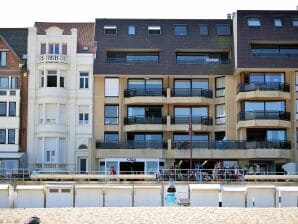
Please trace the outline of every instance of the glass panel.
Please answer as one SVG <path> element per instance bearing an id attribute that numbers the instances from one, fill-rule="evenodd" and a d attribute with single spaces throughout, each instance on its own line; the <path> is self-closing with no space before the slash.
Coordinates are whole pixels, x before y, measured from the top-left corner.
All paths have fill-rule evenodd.
<path id="1" fill-rule="evenodd" d="M 180 116 L 189 116 L 190 114 L 190 108 L 186 108 L 176 107 L 175 110 L 175 116 L 179 117 Z"/>
<path id="2" fill-rule="evenodd" d="M 162 140 L 162 134 L 146 134 L 145 136 L 145 140 L 148 141 L 156 141 L 161 142 Z"/>
<path id="3" fill-rule="evenodd" d="M 208 141 L 209 139 L 209 138 L 208 134 L 193 134 L 192 139 L 194 141 Z M 190 139 L 190 135 L 188 134 L 174 134 L 174 141 L 189 141 Z"/>
<path id="4" fill-rule="evenodd" d="M 7 52 L 3 51 L 1 52 L 0 53 L 0 66 L 4 67 L 5 66 L 7 65 Z"/>
<path id="5" fill-rule="evenodd" d="M 117 174 L 118 172 L 118 161 L 106 161 L 106 174 L 111 174 L 109 175 L 113 174 Z"/>
<path id="6" fill-rule="evenodd" d="M 175 35 L 187 35 L 187 26 L 185 25 L 177 25 L 173 28 L 175 29 Z"/>
<path id="7" fill-rule="evenodd" d="M 265 110 L 270 111 L 285 111 L 285 102 L 283 101 L 277 101 L 275 102 L 265 102 Z"/>
<path id="8" fill-rule="evenodd" d="M 140 80 L 142 79 L 138 80 L 134 79 L 129 79 L 128 82 L 128 89 L 145 89 L 145 80 Z"/>
<path id="9" fill-rule="evenodd" d="M 105 124 L 118 124 L 118 114 L 119 116 L 118 110 L 118 106 L 116 105 L 106 105 L 105 108 Z"/>
<path id="10" fill-rule="evenodd" d="M 157 161 L 146 161 L 146 173 L 149 174 L 154 174 L 158 172 L 159 171 L 159 167 L 158 166 L 159 162 Z"/>
<path id="11" fill-rule="evenodd" d="M 245 102 L 245 111 L 264 111 L 265 109 L 265 107 L 264 102 Z"/>
<path id="12" fill-rule="evenodd" d="M 134 136 L 134 140 L 140 142 L 144 142 L 145 140 L 145 134 L 135 134 Z"/>
<path id="13" fill-rule="evenodd" d="M 247 21 L 248 26 L 261 26 L 261 23 L 259 18 L 248 18 Z"/>
<path id="14" fill-rule="evenodd" d="M 192 115 L 193 117 L 200 116 L 208 117 L 208 107 L 199 107 L 197 108 L 192 108 Z"/>
<path id="15" fill-rule="evenodd" d="M 0 144 L 5 144 L 6 142 L 6 129 L 0 129 Z"/>
<path id="16" fill-rule="evenodd" d="M 132 25 L 128 27 L 128 34 L 131 35 L 135 35 L 135 26 Z"/>
<path id="17" fill-rule="evenodd" d="M 148 80 L 146 80 L 146 89 L 162 89 L 162 80 L 152 79 Z"/>
<path id="18" fill-rule="evenodd" d="M 7 77 L 0 77 L 0 89 L 8 89 L 9 87 L 9 78 Z"/>
<path id="19" fill-rule="evenodd" d="M 145 108 L 143 107 L 128 107 L 128 114 L 129 118 L 131 116 L 137 116 L 144 117 L 145 115 Z"/>
<path id="20" fill-rule="evenodd" d="M 15 130 L 13 129 L 9 129 L 8 132 L 8 144 L 15 144 Z"/>
<path id="21" fill-rule="evenodd" d="M 5 102 L 0 102 L 0 116 L 6 116 L 7 108 L 7 103 Z"/>
<path id="22" fill-rule="evenodd" d="M 275 18 L 274 21 L 274 26 L 277 27 L 282 27 L 282 20 L 279 18 Z"/>
<path id="23" fill-rule="evenodd" d="M 270 141 L 286 141 L 286 131 L 284 130 L 267 130 L 267 140 Z"/>
<path id="24" fill-rule="evenodd" d="M 201 88 L 202 89 L 207 89 L 209 88 L 208 81 L 209 80 L 192 80 L 192 88 L 195 89 Z"/>
<path id="25" fill-rule="evenodd" d="M 14 102 L 9 102 L 9 116 L 16 116 L 16 103 Z"/>
<path id="26" fill-rule="evenodd" d="M 18 77 L 11 77 L 11 89 L 17 89 L 18 87 Z"/>
<path id="27" fill-rule="evenodd" d="M 106 132 L 104 135 L 104 140 L 107 141 L 118 141 L 119 137 L 119 136 L 118 132 Z"/>
<path id="28" fill-rule="evenodd" d="M 191 81 L 189 80 L 175 80 L 174 82 L 174 86 L 175 90 L 177 88 L 181 88 L 190 89 L 191 87 Z"/>
<path id="29" fill-rule="evenodd" d="M 265 79 L 264 81 L 264 74 L 259 73 L 258 75 L 258 73 L 254 74 L 256 73 L 251 73 L 249 76 L 249 83 L 264 83 Z"/>

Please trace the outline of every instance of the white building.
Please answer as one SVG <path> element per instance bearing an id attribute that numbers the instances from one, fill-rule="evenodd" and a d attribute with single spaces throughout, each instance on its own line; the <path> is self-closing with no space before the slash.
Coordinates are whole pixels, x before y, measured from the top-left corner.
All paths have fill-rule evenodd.
<path id="1" fill-rule="evenodd" d="M 29 81 L 28 126 L 28 167 L 43 170 L 75 170 L 84 172 L 91 169 L 93 154 L 92 140 L 93 97 L 93 65 L 95 46 L 93 41 L 94 37 L 94 23 L 36 23 L 34 27 L 29 29 L 28 56 Z"/>

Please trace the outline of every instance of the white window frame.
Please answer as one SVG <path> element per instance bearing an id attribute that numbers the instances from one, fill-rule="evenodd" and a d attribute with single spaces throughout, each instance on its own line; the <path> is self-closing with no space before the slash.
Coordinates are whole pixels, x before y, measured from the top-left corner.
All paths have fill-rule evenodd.
<path id="1" fill-rule="evenodd" d="M 147 27 L 148 33 L 148 35 L 161 35 L 161 26 L 149 26 Z M 152 30 L 159 30 L 159 34 L 150 34 L 151 29 Z"/>
<path id="2" fill-rule="evenodd" d="M 117 26 L 115 25 L 105 25 L 104 28 L 104 34 L 107 35 L 116 35 L 118 31 L 117 30 Z M 106 33 L 106 30 L 115 30 L 116 31 L 115 34 L 112 34 Z"/>
<path id="3" fill-rule="evenodd" d="M 80 72 L 79 75 L 79 88 L 82 89 L 89 89 L 89 72 Z M 83 87 L 81 87 L 81 80 L 83 80 Z"/>

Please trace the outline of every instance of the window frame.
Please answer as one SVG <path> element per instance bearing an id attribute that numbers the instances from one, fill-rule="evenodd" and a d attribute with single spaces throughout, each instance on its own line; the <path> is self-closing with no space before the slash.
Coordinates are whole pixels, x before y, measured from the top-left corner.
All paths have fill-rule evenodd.
<path id="1" fill-rule="evenodd" d="M 147 26 L 148 37 L 149 36 L 161 36 L 161 26 L 159 25 L 151 25 Z M 149 32 L 153 30 L 159 30 L 159 33 L 151 33 Z"/>
<path id="2" fill-rule="evenodd" d="M 4 133 L 4 141 L 1 141 L 1 137 L 0 139 L 0 144 L 6 144 L 6 129 L 2 129 L 4 128 L 0 129 L 0 132 Z M 1 136 L 1 133 L 0 135 Z"/>
<path id="3" fill-rule="evenodd" d="M 1 87 L 0 85 L 0 90 L 4 90 L 2 89 L 6 90 L 4 89 L 9 89 L 10 85 L 9 80 L 9 76 L 6 76 L 0 75 L 0 79 L 6 79 L 7 81 L 7 87 L 5 88 L 1 88 Z"/>
<path id="4" fill-rule="evenodd" d="M 225 103 L 221 104 L 216 104 L 215 107 L 215 124 L 218 125 L 222 125 L 226 123 L 226 112 Z M 224 106 L 224 108 L 225 116 L 217 116 L 218 114 L 217 115 L 218 107 L 220 106 Z M 224 122 L 218 122 L 218 120 L 224 120 Z"/>
<path id="5" fill-rule="evenodd" d="M 274 17 L 273 20 L 274 27 L 278 28 L 283 27 L 282 19 L 279 17 Z M 280 23 L 280 25 L 278 25 L 278 20 Z"/>
<path id="6" fill-rule="evenodd" d="M 8 57 L 7 56 L 8 52 L 4 50 L 5 51 L 1 50 L 0 51 L 0 56 L 1 54 L 0 63 L 0 67 L 7 67 L 8 65 L 7 59 Z M 5 63 L 2 62 L 3 58 L 2 60 L 2 56 L 3 52 L 5 56 L 5 62 L 4 60 Z M 2 65 L 3 64 L 5 65 Z"/>
<path id="7" fill-rule="evenodd" d="M 174 24 L 174 35 L 177 36 L 187 36 L 188 34 L 188 28 L 187 24 Z M 181 28 L 185 28 L 185 34 L 184 32 L 182 33 L 177 33 L 176 27 L 177 29 L 178 27 Z"/>
<path id="8" fill-rule="evenodd" d="M 8 144 L 16 144 L 15 137 L 16 137 L 15 134 L 16 134 L 15 129 L 8 129 L 8 135 L 7 133 L 8 137 Z M 12 137 L 10 137 L 10 133 L 13 133 L 13 140 Z M 14 141 L 11 141 L 12 140 Z"/>
<path id="9" fill-rule="evenodd" d="M 216 77 L 215 80 L 215 98 L 224 97 L 225 97 L 225 88 L 224 84 L 223 87 L 219 87 L 218 89 L 217 84 L 217 80 L 223 78 L 225 83 L 225 76 L 219 76 L 221 77 Z M 217 93 L 218 90 L 223 90 L 223 94 L 220 95 L 218 94 Z"/>
<path id="10" fill-rule="evenodd" d="M 104 125 L 119 125 L 119 104 L 105 104 L 104 107 Z M 107 106 L 112 106 L 117 107 L 117 115 L 116 117 L 114 116 L 107 116 L 106 111 L 106 107 L 109 107 Z M 109 118 L 115 118 L 117 119 L 117 122 L 114 123 L 106 122 L 107 121 L 105 120 Z"/>
<path id="11" fill-rule="evenodd" d="M 262 23 L 261 24 L 261 19 L 258 17 L 249 17 L 246 19 L 246 23 L 248 27 L 261 27 Z M 254 24 L 254 22 L 258 22 L 258 24 Z"/>
<path id="12" fill-rule="evenodd" d="M 117 25 L 104 25 L 103 30 L 104 28 L 104 35 L 117 35 L 118 33 Z M 105 32 L 108 30 L 115 30 L 115 33 L 109 33 Z"/>
<path id="13" fill-rule="evenodd" d="M 56 70 L 47 70 L 46 75 L 47 76 L 46 79 L 46 88 L 58 88 L 58 76 L 59 78 L 58 73 L 58 71 Z M 51 77 L 56 77 L 56 86 L 48 86 L 49 79 L 49 75 Z M 55 72 L 53 71 L 57 72 L 54 74 L 49 74 L 49 72 Z"/>
<path id="14" fill-rule="evenodd" d="M 16 102 L 9 102 L 8 105 L 8 116 L 11 117 L 16 117 L 16 113 L 17 109 L 16 106 Z M 14 113 L 11 113 L 11 105 L 14 105 Z"/>
<path id="15" fill-rule="evenodd" d="M 0 105 L 4 105 L 5 103 L 5 114 L 0 114 L 0 117 L 6 117 L 8 113 L 7 112 L 7 102 L 3 101 L 2 102 L 1 100 Z"/>
<path id="16" fill-rule="evenodd" d="M 119 140 L 119 132 L 117 131 L 105 131 L 104 134 L 104 141 L 106 142 L 118 142 Z M 106 138 L 107 134 L 108 136 L 110 134 L 117 135 L 117 140 L 110 140 L 108 141 Z"/>
<path id="17" fill-rule="evenodd" d="M 135 36 L 136 34 L 136 26 L 134 25 L 128 25 L 128 35 L 131 36 Z M 132 34 L 131 32 L 131 27 L 133 30 Z"/>
<path id="18" fill-rule="evenodd" d="M 82 89 L 89 89 L 89 72 L 80 72 L 79 75 L 79 88 Z M 81 79 L 83 82 L 83 86 L 81 86 Z"/>
<path id="19" fill-rule="evenodd" d="M 216 24 L 216 32 L 217 36 L 231 36 L 231 25 L 228 23 L 218 23 L 220 24 Z"/>

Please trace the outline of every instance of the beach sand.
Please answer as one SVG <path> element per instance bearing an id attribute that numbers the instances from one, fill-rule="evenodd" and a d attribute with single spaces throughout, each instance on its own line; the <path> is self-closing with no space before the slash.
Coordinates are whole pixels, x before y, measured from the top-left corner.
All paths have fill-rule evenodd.
<path id="1" fill-rule="evenodd" d="M 275 223 L 298 224 L 298 208 L 206 208 L 184 207 L 165 207 L 145 208 L 139 207 L 137 208 L 58 208 L 36 209 L 0 209 L 0 224 L 7 223 L 7 224 L 18 223 L 22 223 L 31 216 L 36 216 L 40 217 L 42 223 L 67 223 L 71 224 L 80 223 L 89 224 L 93 223 L 108 224 L 126 224 L 130 223 L 143 224 L 153 223 L 155 224 L 162 223 L 160 224 L 180 223 L 184 224 L 197 223 L 201 223 L 206 224 L 210 223 L 214 224 L 219 223 L 231 223 L 235 224 L 246 223 L 254 223 L 271 224 Z"/>

